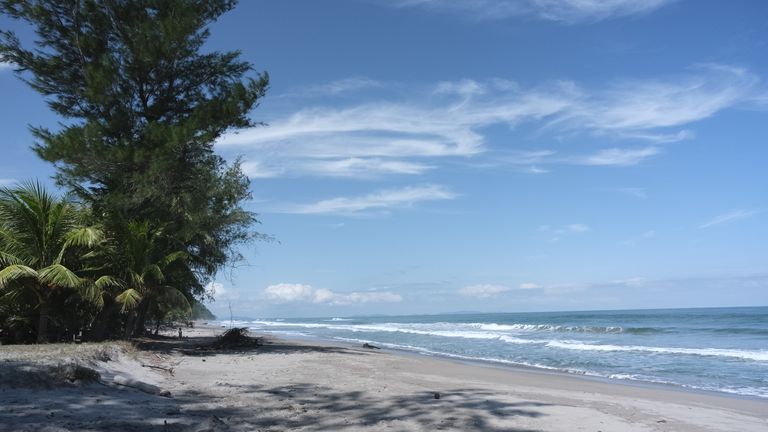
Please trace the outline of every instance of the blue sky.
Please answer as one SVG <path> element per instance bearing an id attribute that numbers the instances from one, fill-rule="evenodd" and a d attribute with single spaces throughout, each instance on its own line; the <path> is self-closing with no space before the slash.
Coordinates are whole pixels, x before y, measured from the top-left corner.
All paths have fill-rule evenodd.
<path id="1" fill-rule="evenodd" d="M 214 25 L 208 49 L 241 49 L 245 58 L 272 75 L 271 90 L 252 117 L 269 125 L 224 136 L 215 146 L 227 158 L 243 157 L 255 198 L 246 206 L 260 214 L 261 230 L 279 240 L 246 249 L 247 264 L 219 276 L 211 288 L 218 300 L 210 308 L 226 316 L 230 302 L 236 315 L 253 317 L 433 313 L 467 310 L 496 312 L 750 305 L 768 305 L 768 170 L 764 167 L 768 157 L 768 3 L 762 1 L 650 0 L 459 0 L 448 2 L 425 0 L 245 1 Z M 16 79 L 10 67 L 0 67 L 0 128 L 3 132 L 0 183 L 51 176 L 53 169 L 33 156 L 27 124 L 56 126 L 57 118 L 48 112 L 42 99 Z"/>

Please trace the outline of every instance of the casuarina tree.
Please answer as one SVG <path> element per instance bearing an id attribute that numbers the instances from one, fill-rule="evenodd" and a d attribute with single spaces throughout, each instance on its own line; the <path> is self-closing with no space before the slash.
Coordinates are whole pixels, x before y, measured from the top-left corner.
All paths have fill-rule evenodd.
<path id="1" fill-rule="evenodd" d="M 211 24 L 237 4 L 227 0 L 0 0 L 0 12 L 32 26 L 37 35 L 33 46 L 8 29 L 0 32 L 0 58 L 15 65 L 17 75 L 46 98 L 49 107 L 63 119 L 59 129 L 31 126 L 36 140 L 33 147 L 38 156 L 56 165 L 56 180 L 93 209 L 93 214 L 109 233 L 119 233 L 122 221 L 144 221 L 163 232 L 163 247 L 167 252 L 184 251 L 196 278 L 181 278 L 185 292 L 200 295 L 204 281 L 230 261 L 239 257 L 236 246 L 262 236 L 252 230 L 257 216 L 241 207 L 249 195 L 249 181 L 236 161 L 229 163 L 214 152 L 213 143 L 225 132 L 255 125 L 248 114 L 265 94 L 268 84 L 268 74 L 255 72 L 251 64 L 242 60 L 239 51 L 206 51 L 205 46 Z"/>

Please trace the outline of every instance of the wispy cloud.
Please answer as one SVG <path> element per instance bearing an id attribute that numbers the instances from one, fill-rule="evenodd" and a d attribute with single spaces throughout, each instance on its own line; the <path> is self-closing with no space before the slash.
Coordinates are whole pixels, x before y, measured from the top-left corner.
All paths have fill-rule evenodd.
<path id="1" fill-rule="evenodd" d="M 598 166 L 627 166 L 636 165 L 648 158 L 657 155 L 660 151 L 658 147 L 652 147 L 632 148 L 613 148 L 601 150 L 593 154 L 574 158 L 573 161 L 576 164 Z"/>
<path id="2" fill-rule="evenodd" d="M 591 22 L 620 17 L 649 13 L 669 3 L 674 0 L 453 0 L 449 1 L 439 0 L 402 0 L 391 2 L 381 2 L 399 7 L 418 7 L 429 10 L 461 14 L 465 16 L 471 16 L 477 19 L 503 19 L 519 17 L 532 17 L 540 19 L 570 23 Z"/>
<path id="3" fill-rule="evenodd" d="M 384 190 L 366 195 L 353 197 L 339 197 L 323 200 L 309 204 L 301 204 L 288 206 L 278 211 L 284 213 L 307 214 L 331 214 L 348 215 L 387 211 L 396 208 L 410 207 L 425 201 L 448 200 L 456 198 L 457 194 L 440 185 L 422 185 L 418 186 L 411 186 L 399 189 Z"/>
<path id="4" fill-rule="evenodd" d="M 353 105 L 340 101 L 333 107 L 310 107 L 270 120 L 269 125 L 226 135 L 216 144 L 223 149 L 245 153 L 247 172 L 255 177 L 304 176 L 368 178 L 395 175 L 417 175 L 439 166 L 445 160 L 472 158 L 473 163 L 480 163 L 484 153 L 493 152 L 493 164 L 508 157 L 509 163 L 536 175 L 548 170 L 546 164 L 570 164 L 590 166 L 624 166 L 635 165 L 661 153 L 660 143 L 689 139 L 694 133 L 683 127 L 712 116 L 725 109 L 751 103 L 760 88 L 759 79 L 744 69 L 719 65 L 694 67 L 694 73 L 665 80 L 616 82 L 604 88 L 585 88 L 571 81 L 557 81 L 527 88 L 507 80 L 497 79 L 485 81 L 464 80 L 441 83 L 374 101 L 368 99 Z M 560 154 L 551 149 L 527 152 L 506 148 L 497 136 L 491 139 L 487 132 L 489 126 L 501 125 L 514 129 L 525 124 L 564 139 L 575 139 L 584 134 L 612 137 L 616 140 L 645 141 L 649 145 L 599 149 L 587 154 Z"/>
<path id="5" fill-rule="evenodd" d="M 12 70 L 14 66 L 15 65 L 9 62 L 1 61 L 0 62 L 0 72 L 4 71 L 5 70 Z"/>
<path id="6" fill-rule="evenodd" d="M 548 225 L 542 225 L 538 227 L 539 231 L 550 235 L 549 241 L 554 242 L 559 241 L 564 236 L 579 234 L 588 232 L 592 230 L 589 226 L 579 223 L 574 223 L 570 224 L 557 227 L 553 227 Z"/>
<path id="7" fill-rule="evenodd" d="M 490 284 L 478 284 L 476 285 L 467 286 L 458 290 L 459 294 L 467 297 L 484 298 L 489 298 L 498 296 L 498 295 L 512 290 L 511 288 L 502 285 Z"/>
<path id="8" fill-rule="evenodd" d="M 328 289 L 317 289 L 314 294 L 314 303 L 323 303 L 333 305 L 344 305 L 370 303 L 394 303 L 402 301 L 402 295 L 395 293 L 386 291 L 378 292 L 374 291 L 368 292 L 349 292 L 341 293 L 332 291 Z"/>
<path id="9" fill-rule="evenodd" d="M 285 283 L 271 285 L 264 289 L 263 293 L 265 298 L 272 303 L 288 303 L 304 301 L 310 301 L 316 303 L 334 305 L 343 305 L 369 303 L 389 303 L 402 301 L 402 297 L 398 294 L 389 291 L 351 292 L 340 293 L 324 288 L 316 289 L 310 285 L 305 284 Z"/>
<path id="10" fill-rule="evenodd" d="M 378 80 L 360 76 L 353 76 L 315 85 L 311 85 L 295 88 L 291 91 L 274 96 L 278 98 L 306 98 L 330 96 L 340 96 L 365 90 L 376 89 L 384 86 L 384 83 Z"/>
<path id="11" fill-rule="evenodd" d="M 20 182 L 16 179 L 8 178 L 0 178 L 0 187 L 9 187 L 17 184 Z"/>
<path id="12" fill-rule="evenodd" d="M 315 88 L 317 92 L 327 94 L 334 95 L 342 93 L 364 89 L 375 88 L 381 87 L 383 84 L 379 81 L 364 77 L 349 77 L 318 86 Z"/>
<path id="13" fill-rule="evenodd" d="M 716 226 L 733 222 L 739 220 L 745 219 L 754 216 L 760 212 L 756 210 L 752 210 L 736 209 L 728 212 L 717 216 L 698 226 L 698 228 L 703 229 L 710 228 Z"/>

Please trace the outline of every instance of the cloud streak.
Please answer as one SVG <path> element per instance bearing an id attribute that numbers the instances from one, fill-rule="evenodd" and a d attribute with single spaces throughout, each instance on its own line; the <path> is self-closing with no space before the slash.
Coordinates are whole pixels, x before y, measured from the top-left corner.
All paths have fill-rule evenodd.
<path id="1" fill-rule="evenodd" d="M 410 186 L 398 189 L 383 190 L 366 195 L 351 197 L 338 197 L 307 204 L 300 204 L 288 206 L 277 212 L 299 214 L 328 214 L 347 215 L 362 214 L 376 211 L 380 212 L 398 208 L 411 207 L 419 203 L 427 201 L 448 200 L 455 199 L 458 195 L 440 185 L 421 185 L 419 186 Z"/>
<path id="2" fill-rule="evenodd" d="M 468 297 L 481 298 L 491 298 L 512 290 L 511 288 L 502 285 L 488 284 L 478 284 L 461 288 L 458 292 L 463 296 Z"/>
<path id="3" fill-rule="evenodd" d="M 609 19 L 649 13 L 673 1 L 674 0 L 454 0 L 450 1 L 436 0 L 402 0 L 387 3 L 400 8 L 416 7 L 431 11 L 453 13 L 485 20 L 494 20 L 531 17 L 538 19 L 568 23 L 594 22 Z"/>
<path id="4" fill-rule="evenodd" d="M 311 302 L 320 304 L 337 305 L 344 305 L 370 303 L 390 303 L 402 301 L 402 297 L 398 294 L 386 291 L 380 292 L 376 291 L 339 293 L 325 288 L 315 289 L 311 285 L 287 283 L 282 283 L 271 285 L 264 289 L 263 293 L 267 300 L 278 304 L 298 302 Z"/>
<path id="5" fill-rule="evenodd" d="M 269 121 L 269 126 L 249 129 L 222 137 L 217 144 L 224 151 L 245 153 L 245 171 L 254 178 L 304 176 L 350 178 L 376 178 L 395 175 L 419 175 L 440 166 L 441 161 L 481 159 L 484 154 L 495 152 L 494 157 L 515 149 L 498 137 L 491 138 L 485 130 L 492 126 L 505 126 L 513 130 L 522 125 L 534 126 L 543 134 L 554 134 L 559 139 L 574 140 L 585 134 L 617 140 L 642 141 L 647 145 L 626 147 L 614 145 L 585 154 L 558 154 L 553 150 L 539 150 L 513 155 L 509 164 L 524 166 L 532 174 L 545 173 L 547 164 L 565 164 L 589 166 L 632 166 L 663 153 L 660 144 L 692 138 L 693 132 L 684 127 L 730 108 L 752 104 L 761 87 L 759 78 L 744 69 L 720 65 L 697 66 L 690 74 L 664 80 L 625 80 L 600 88 L 587 88 L 570 81 L 556 81 L 526 88 L 508 80 L 496 79 L 485 81 L 464 80 L 440 83 L 410 92 L 409 96 L 347 104 L 304 108 Z"/>
<path id="6" fill-rule="evenodd" d="M 705 229 L 733 222 L 740 220 L 749 218 L 759 213 L 759 211 L 751 210 L 737 209 L 717 216 L 704 223 L 701 224 L 697 227 L 700 229 Z"/>

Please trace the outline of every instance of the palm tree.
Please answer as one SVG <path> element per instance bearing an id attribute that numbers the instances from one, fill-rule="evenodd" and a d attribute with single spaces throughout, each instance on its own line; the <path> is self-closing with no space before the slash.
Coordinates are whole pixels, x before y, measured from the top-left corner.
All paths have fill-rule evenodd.
<path id="1" fill-rule="evenodd" d="M 115 298 L 127 315 L 125 337 L 130 337 L 143 330 L 146 317 L 150 308 L 156 309 L 176 308 L 184 310 L 191 310 L 190 304 L 183 292 L 177 287 L 166 284 L 169 272 L 177 272 L 178 274 L 191 275 L 191 271 L 186 264 L 187 253 L 180 251 L 168 252 L 161 229 L 153 228 L 147 221 L 132 221 L 122 225 L 116 237 L 120 247 L 116 249 L 114 261 L 117 265 L 117 273 L 121 275 L 122 291 Z"/>
<path id="2" fill-rule="evenodd" d="M 37 343 L 47 342 L 47 327 L 50 311 L 50 297 L 54 291 L 62 289 L 80 289 L 88 286 L 85 280 L 76 274 L 81 256 L 77 253 L 81 246 L 91 247 L 101 241 L 101 232 L 97 229 L 80 225 L 80 212 L 77 206 L 64 198 L 58 198 L 52 195 L 38 182 L 28 182 L 14 188 L 0 188 L 0 294 L 12 301 L 21 299 L 31 293 L 38 312 Z"/>

